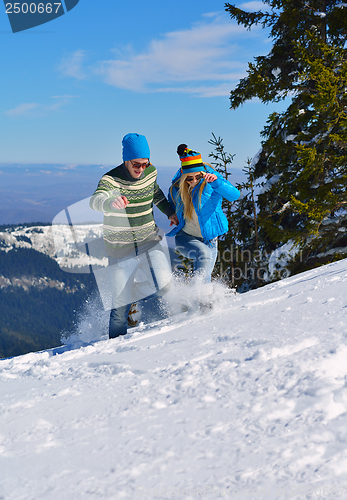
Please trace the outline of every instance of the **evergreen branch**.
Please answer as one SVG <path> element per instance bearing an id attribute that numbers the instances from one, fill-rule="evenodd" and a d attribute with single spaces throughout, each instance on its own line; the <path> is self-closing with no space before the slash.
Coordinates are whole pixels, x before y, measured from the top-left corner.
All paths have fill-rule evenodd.
<path id="1" fill-rule="evenodd" d="M 263 27 L 272 26 L 278 19 L 278 14 L 275 13 L 263 12 L 260 9 L 256 12 L 247 12 L 229 3 L 225 3 L 225 9 L 230 15 L 231 19 L 235 19 L 238 24 L 242 24 L 249 31 L 253 25 L 257 26 L 260 22 Z"/>

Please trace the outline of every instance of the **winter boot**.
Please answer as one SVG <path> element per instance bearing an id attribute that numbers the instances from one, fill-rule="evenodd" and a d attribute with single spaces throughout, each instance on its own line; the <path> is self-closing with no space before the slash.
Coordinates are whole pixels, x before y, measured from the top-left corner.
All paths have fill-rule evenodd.
<path id="1" fill-rule="evenodd" d="M 138 325 L 140 317 L 140 312 L 137 303 L 132 303 L 128 314 L 127 323 L 129 327 L 134 327 Z"/>

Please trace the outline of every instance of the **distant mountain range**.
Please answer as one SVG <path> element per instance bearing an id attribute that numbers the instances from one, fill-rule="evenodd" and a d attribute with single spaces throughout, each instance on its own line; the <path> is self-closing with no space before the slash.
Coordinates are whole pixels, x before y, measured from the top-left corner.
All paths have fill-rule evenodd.
<path id="1" fill-rule="evenodd" d="M 0 164 L 0 224 L 14 224 L 31 223 L 39 221 L 45 223 L 51 223 L 57 213 L 69 206 L 91 196 L 96 188 L 102 175 L 117 165 L 91 165 L 27 164 Z M 158 167 L 158 182 L 166 194 L 172 178 L 177 168 L 159 168 Z"/>
<path id="2" fill-rule="evenodd" d="M 93 293 L 97 293 L 97 288 L 93 274 L 77 274 L 63 271 L 59 265 L 56 253 L 52 231 L 52 226 L 42 225 L 26 226 L 0 226 L 0 357 L 7 357 L 48 348 L 60 345 L 62 331 L 71 332 L 75 327 L 76 313 Z"/>
<path id="3" fill-rule="evenodd" d="M 98 268 L 105 268 L 108 263 L 103 248 L 101 223 L 68 225 L 59 223 L 51 225 L 41 224 L 10 225 L 0 226 L 0 357 L 8 357 L 49 348 L 59 346 L 62 333 L 74 333 L 76 329 L 76 317 L 89 297 L 100 301 L 100 310 L 103 306 L 93 272 Z M 177 267 L 180 263 L 173 248 L 168 248 L 172 265 Z"/>
<path id="4" fill-rule="evenodd" d="M 13 224 L 38 222 L 51 223 L 55 215 L 66 207 L 92 195 L 103 172 L 109 170 L 110 166 L 88 165 L 34 165 L 0 164 L 0 224 Z"/>

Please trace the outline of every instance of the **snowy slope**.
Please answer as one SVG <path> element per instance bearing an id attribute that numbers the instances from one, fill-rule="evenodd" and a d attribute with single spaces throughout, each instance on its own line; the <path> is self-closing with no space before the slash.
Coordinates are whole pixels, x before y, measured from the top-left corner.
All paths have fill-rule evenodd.
<path id="1" fill-rule="evenodd" d="M 1 412 L 0 443 L 0 499 L 5 500 L 55 500 L 163 498 L 344 498 L 347 494 L 347 261 L 343 260 L 241 295 L 220 297 L 216 309 L 207 316 L 183 314 L 171 324 L 166 321 L 145 330 L 141 325 L 125 338 L 110 340 L 97 340 L 87 345 L 78 344 L 0 361 L 0 390 Z M 99 333 L 93 326 L 95 340 L 104 335 L 105 319 L 101 314 Z M 94 338 L 90 332 L 81 334 L 81 340 Z"/>

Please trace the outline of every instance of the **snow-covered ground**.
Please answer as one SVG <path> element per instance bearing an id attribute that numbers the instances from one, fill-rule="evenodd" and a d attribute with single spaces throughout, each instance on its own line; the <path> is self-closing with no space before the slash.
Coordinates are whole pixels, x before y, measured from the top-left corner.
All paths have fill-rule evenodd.
<path id="1" fill-rule="evenodd" d="M 81 272 L 90 265 L 107 266 L 107 260 L 104 256 L 102 238 L 103 228 L 101 223 L 96 224 L 82 224 L 70 225 L 65 221 L 62 223 L 57 223 L 50 226 L 19 226 L 16 228 L 10 228 L 0 233 L 0 251 L 8 252 L 14 249 L 26 248 L 30 248 L 43 253 L 53 258 L 57 261 L 61 268 L 75 272 Z M 87 252 L 85 242 L 91 246 L 91 252 Z M 93 249 L 98 254 L 103 253 L 103 255 L 92 256 Z"/>
<path id="2" fill-rule="evenodd" d="M 231 498 L 235 499 L 344 498 L 347 493 L 347 263 L 343 260 L 241 295 L 224 295 L 218 290 L 215 310 L 204 316 L 189 312 L 146 328 L 140 325 L 124 338 L 103 341 L 106 331 L 106 314 L 94 312 L 92 301 L 87 307 L 79 343 L 59 348 L 0 361 L 0 389 L 1 415 L 0 438 L 0 499 L 5 500 L 52 500 L 166 498 Z"/>

